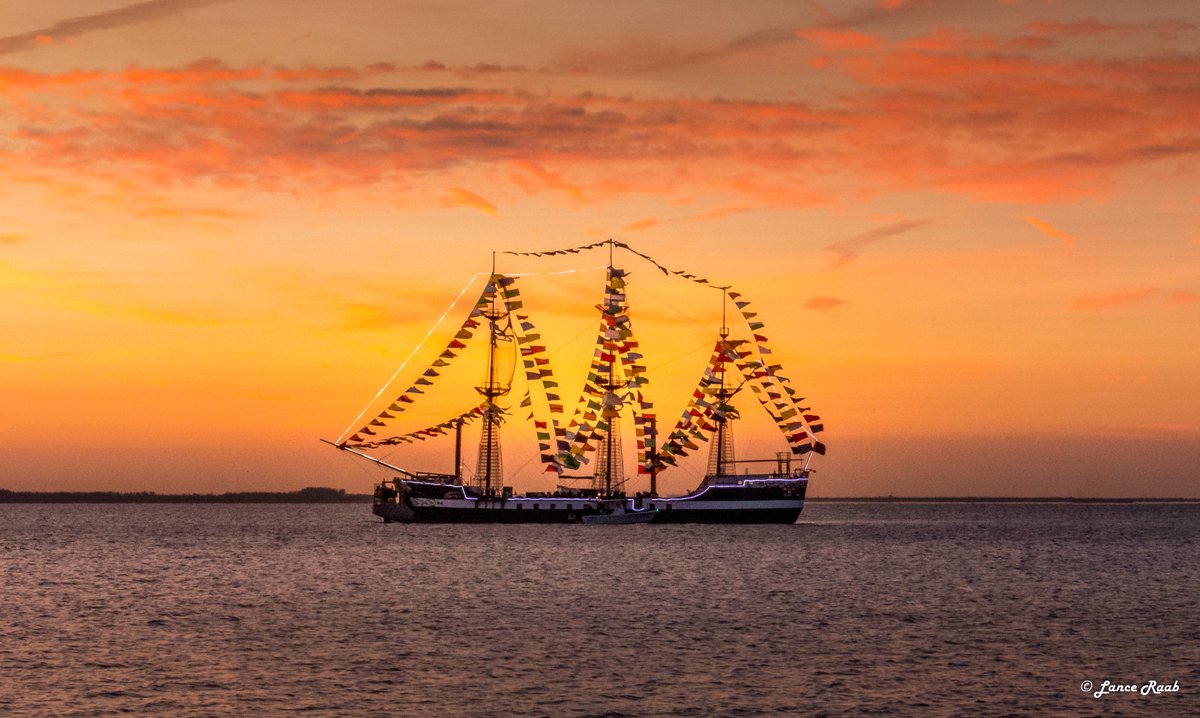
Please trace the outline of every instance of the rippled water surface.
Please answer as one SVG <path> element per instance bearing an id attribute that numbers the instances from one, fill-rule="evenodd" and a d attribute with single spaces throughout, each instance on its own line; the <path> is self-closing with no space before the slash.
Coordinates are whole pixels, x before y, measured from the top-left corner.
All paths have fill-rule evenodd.
<path id="1" fill-rule="evenodd" d="M 795 526 L 425 526 L 381 524 L 364 505 L 0 505 L 0 715 L 166 715 L 675 716 L 950 716 L 1200 715 L 1200 506 L 881 504 L 811 504 Z M 1093 696 L 1080 688 L 1083 682 L 1179 683 L 1178 694 Z"/>

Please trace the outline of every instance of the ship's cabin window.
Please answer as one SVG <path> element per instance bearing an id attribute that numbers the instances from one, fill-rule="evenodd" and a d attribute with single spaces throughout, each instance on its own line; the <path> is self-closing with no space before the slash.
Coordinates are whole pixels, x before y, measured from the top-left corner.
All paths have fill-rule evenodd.
<path id="1" fill-rule="evenodd" d="M 533 505 L 533 509 L 540 509 L 540 505 L 539 504 L 535 502 Z"/>
<path id="2" fill-rule="evenodd" d="M 550 511 L 555 509 L 555 504 L 551 503 L 549 506 Z"/>

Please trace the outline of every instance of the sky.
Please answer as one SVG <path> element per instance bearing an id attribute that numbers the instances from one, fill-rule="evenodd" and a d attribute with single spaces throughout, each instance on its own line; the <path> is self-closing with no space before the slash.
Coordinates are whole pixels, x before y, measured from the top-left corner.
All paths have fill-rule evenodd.
<path id="1" fill-rule="evenodd" d="M 366 407 L 385 405 L 428 366 L 478 294 L 495 252 L 555 249 L 615 238 L 669 266 L 736 287 L 757 309 L 785 373 L 824 423 L 828 454 L 815 462 L 809 495 L 1200 497 L 1200 210 L 1200 8 L 1195 3 L 1031 0 L 865 0 L 858 2 L 445 2 L 234 0 L 57 0 L 40 4 L 0 0 L 0 489 L 210 492 L 332 486 L 365 492 L 385 474 L 318 441 L 338 438 Z M 720 325 L 720 296 L 619 251 L 660 417 L 678 416 Z M 566 387 L 581 384 L 608 253 L 599 251 L 550 260 L 499 254 L 497 271 L 517 273 Z M 505 461 L 519 490 L 550 488 L 529 453 L 529 434 L 516 416 L 506 424 Z M 785 448 L 750 405 L 736 429 L 741 457 Z M 443 441 L 388 452 L 388 461 L 425 470 L 450 470 L 452 447 Z M 476 371 L 465 358 L 463 395 L 431 396 L 404 431 L 460 413 Z M 700 479 L 696 467 L 664 473 L 660 487 L 681 494 Z"/>

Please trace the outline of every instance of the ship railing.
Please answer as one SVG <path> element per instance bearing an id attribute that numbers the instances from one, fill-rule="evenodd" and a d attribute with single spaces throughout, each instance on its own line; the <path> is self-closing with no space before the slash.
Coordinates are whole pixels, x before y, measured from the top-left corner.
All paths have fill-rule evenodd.
<path id="1" fill-rule="evenodd" d="M 454 474 L 448 474 L 432 472 L 410 472 L 410 478 L 414 480 L 427 483 L 446 484 L 454 484 L 461 482 Z"/>
<path id="2" fill-rule="evenodd" d="M 705 477 L 705 483 L 709 485 L 737 485 L 750 478 L 757 480 L 794 480 L 808 477 L 808 470 L 803 468 L 793 468 L 790 452 L 781 452 L 772 459 L 747 459 L 722 462 L 722 473 L 718 475 Z M 749 464 L 771 464 L 775 465 L 764 470 L 753 470 L 759 467 L 743 466 L 738 472 L 738 465 Z"/>

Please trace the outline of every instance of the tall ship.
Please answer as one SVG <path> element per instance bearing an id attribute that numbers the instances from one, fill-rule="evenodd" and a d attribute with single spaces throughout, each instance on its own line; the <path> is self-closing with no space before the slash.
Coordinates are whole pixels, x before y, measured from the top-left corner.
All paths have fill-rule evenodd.
<path id="1" fill-rule="evenodd" d="M 741 293 L 697 275 L 671 269 L 624 243 L 610 239 L 583 246 L 540 252 L 505 252 L 522 257 L 548 257 L 609 250 L 595 343 L 578 401 L 568 410 L 544 340 L 523 305 L 523 275 L 497 273 L 494 266 L 461 326 L 430 366 L 386 407 L 378 409 L 380 394 L 336 441 L 322 440 L 345 452 L 387 470 L 391 476 L 375 486 L 373 513 L 388 522 L 563 523 L 605 524 L 648 523 L 794 523 L 802 511 L 814 455 L 826 453 L 824 444 L 815 437 L 824 427 L 771 359 L 763 324 Z M 676 422 L 660 426 L 651 397 L 647 368 L 634 330 L 626 292 L 630 273 L 613 263 L 618 249 L 668 275 L 697 283 L 721 292 L 722 323 L 713 333 L 713 348 Z M 471 344 L 481 345 L 486 362 L 471 406 L 435 424 L 402 434 L 393 430 Z M 552 484 L 543 491 L 515 492 L 502 460 L 501 426 L 522 419 L 536 438 L 537 458 Z M 733 423 L 741 417 L 736 404 L 750 395 L 782 434 L 781 449 L 756 458 L 741 458 L 735 449 Z M 446 473 L 410 470 L 396 464 L 389 452 L 442 436 L 453 436 L 453 470 Z M 708 443 L 707 467 L 697 486 L 682 496 L 659 494 L 659 474 L 677 467 L 684 458 L 702 451 Z M 632 421 L 637 471 L 627 476 L 622 432 L 625 421 Z M 477 428 L 479 437 L 473 472 L 464 462 L 464 432 Z"/>

